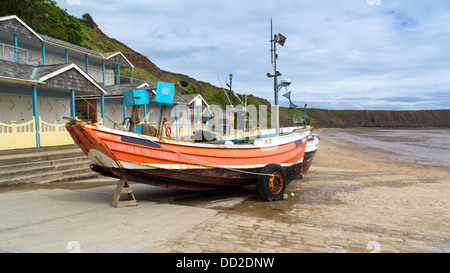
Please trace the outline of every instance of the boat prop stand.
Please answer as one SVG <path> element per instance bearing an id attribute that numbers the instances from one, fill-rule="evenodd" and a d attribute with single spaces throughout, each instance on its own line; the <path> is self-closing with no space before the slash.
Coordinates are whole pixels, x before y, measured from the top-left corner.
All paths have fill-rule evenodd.
<path id="1" fill-rule="evenodd" d="M 157 137 L 162 139 L 163 137 L 163 133 L 164 123 L 165 123 L 167 119 L 163 116 L 165 116 L 166 108 L 166 106 L 162 106 L 160 110 L 159 127 L 158 125 Z"/>
<path id="2" fill-rule="evenodd" d="M 116 208 L 122 207 L 137 206 L 137 202 L 133 193 L 132 189 L 129 184 L 127 180 L 121 179 L 120 180 L 116 188 L 114 196 L 111 205 Z M 120 195 L 125 193 L 128 194 L 129 200 L 120 200 Z"/>
<path id="3" fill-rule="evenodd" d="M 140 122 L 139 115 L 140 106 L 138 105 L 133 105 L 132 110 L 132 115 L 130 121 L 130 125 L 129 130 L 130 132 L 134 132 L 136 127 Z"/>

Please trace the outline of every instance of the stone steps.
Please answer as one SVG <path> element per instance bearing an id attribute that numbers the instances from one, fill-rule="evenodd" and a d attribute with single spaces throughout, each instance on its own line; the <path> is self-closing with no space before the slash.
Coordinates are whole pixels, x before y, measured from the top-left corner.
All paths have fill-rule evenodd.
<path id="1" fill-rule="evenodd" d="M 27 149 L 26 151 L 16 150 L 8 152 L 3 151 L 0 155 L 0 185 L 11 185 L 29 183 L 41 184 L 55 182 L 89 179 L 100 177 L 100 175 L 90 170 L 89 166 L 91 162 L 84 154 L 79 147 L 73 145 L 68 146 L 63 146 L 59 149 L 52 147 L 53 148 Z"/>

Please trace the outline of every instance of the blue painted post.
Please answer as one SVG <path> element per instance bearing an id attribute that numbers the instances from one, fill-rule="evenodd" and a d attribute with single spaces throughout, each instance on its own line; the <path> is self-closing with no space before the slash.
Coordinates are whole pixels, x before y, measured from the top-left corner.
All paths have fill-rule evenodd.
<path id="1" fill-rule="evenodd" d="M 124 127 L 126 124 L 126 119 L 127 115 L 126 108 L 126 100 L 124 95 L 123 100 L 123 121 L 124 119 L 123 123 Z"/>
<path id="2" fill-rule="evenodd" d="M 106 81 L 105 66 L 105 62 L 106 61 L 102 60 L 102 65 L 103 81 L 103 86 L 106 86 Z"/>
<path id="3" fill-rule="evenodd" d="M 130 74 L 130 83 L 133 83 L 133 67 L 131 67 Z"/>
<path id="4" fill-rule="evenodd" d="M 17 35 L 14 35 L 14 48 L 15 58 L 15 62 L 18 62 L 18 42 Z"/>
<path id="5" fill-rule="evenodd" d="M 117 84 L 120 84 L 120 65 L 117 65 Z"/>
<path id="6" fill-rule="evenodd" d="M 38 108 L 37 101 L 37 88 L 34 84 L 32 87 L 32 94 L 33 110 L 33 114 L 35 118 L 35 122 L 36 140 L 36 147 L 39 148 L 40 148 L 40 144 L 39 129 Z"/>
<path id="7" fill-rule="evenodd" d="M 104 98 L 104 94 L 102 94 L 101 97 L 101 111 L 102 121 L 102 125 L 105 125 L 105 107 Z"/>
<path id="8" fill-rule="evenodd" d="M 76 119 L 75 106 L 75 90 L 71 90 L 71 108 L 72 118 Z M 74 145 L 77 145 L 75 142 Z M 66 51 L 67 53 L 67 50 Z"/>
<path id="9" fill-rule="evenodd" d="M 89 55 L 85 55 L 85 72 L 88 73 L 88 63 Z"/>
<path id="10" fill-rule="evenodd" d="M 65 49 L 65 63 L 67 64 L 69 61 L 68 51 L 69 50 Z"/>
<path id="11" fill-rule="evenodd" d="M 71 90 L 71 108 L 72 118 L 76 118 L 75 107 L 75 90 Z"/>
<path id="12" fill-rule="evenodd" d="M 46 65 L 45 52 L 45 45 L 46 44 L 42 43 L 42 55 L 43 65 Z"/>

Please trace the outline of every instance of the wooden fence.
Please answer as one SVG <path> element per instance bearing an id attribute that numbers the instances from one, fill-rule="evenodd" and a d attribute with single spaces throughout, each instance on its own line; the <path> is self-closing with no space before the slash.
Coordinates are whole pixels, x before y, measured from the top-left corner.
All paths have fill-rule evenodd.
<path id="1" fill-rule="evenodd" d="M 74 142 L 70 135 L 66 129 L 64 124 L 58 124 L 55 120 L 55 124 L 48 123 L 42 120 L 39 115 L 39 125 L 40 145 L 41 147 L 67 145 L 74 144 Z"/>
<path id="2" fill-rule="evenodd" d="M 0 150 L 7 150 L 27 148 L 33 148 L 37 147 L 35 118 L 33 117 L 31 121 L 19 124 L 12 120 L 11 124 L 0 123 Z M 70 135 L 65 128 L 65 124 L 58 124 L 55 122 L 54 124 L 48 123 L 42 120 L 41 117 L 38 117 L 40 147 L 52 146 L 69 145 L 74 143 Z"/>
<path id="3" fill-rule="evenodd" d="M 20 124 L 16 124 L 15 121 L 11 121 L 11 124 L 0 123 L 0 150 L 5 150 L 25 148 L 36 147 L 35 119 L 33 116 L 32 120 L 25 123 Z"/>

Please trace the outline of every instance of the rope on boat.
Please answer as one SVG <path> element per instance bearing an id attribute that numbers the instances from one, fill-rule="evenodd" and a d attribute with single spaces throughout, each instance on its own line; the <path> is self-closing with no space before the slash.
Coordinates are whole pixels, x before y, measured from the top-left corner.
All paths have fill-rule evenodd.
<path id="1" fill-rule="evenodd" d="M 93 106 L 90 102 L 83 97 L 80 97 L 84 100 L 99 113 L 103 113 L 101 111 L 96 108 L 98 107 Z M 112 120 L 105 114 L 104 116 L 111 122 L 114 124 L 116 124 L 116 122 Z"/>
<path id="2" fill-rule="evenodd" d="M 209 167 L 213 167 L 230 170 L 231 171 L 239 172 L 254 175 L 269 176 L 273 176 L 275 175 L 262 173 L 253 172 L 242 170 L 237 169 L 233 168 L 225 167 L 218 165 L 199 159 L 182 153 L 172 149 L 164 146 L 164 148 L 178 154 L 207 164 L 206 166 Z M 153 140 L 149 140 L 155 143 L 156 144 Z"/>

